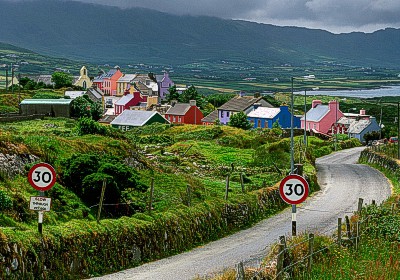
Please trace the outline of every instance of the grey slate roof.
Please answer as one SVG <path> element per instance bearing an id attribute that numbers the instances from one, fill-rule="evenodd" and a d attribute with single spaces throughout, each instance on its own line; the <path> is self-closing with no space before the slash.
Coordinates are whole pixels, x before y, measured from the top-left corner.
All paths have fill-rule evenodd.
<path id="1" fill-rule="evenodd" d="M 215 110 L 201 120 L 203 122 L 211 123 L 215 123 L 215 122 L 218 118 L 218 110 Z"/>
<path id="2" fill-rule="evenodd" d="M 317 122 L 323 118 L 329 111 L 329 106 L 327 105 L 317 105 L 317 106 L 311 109 L 306 113 L 306 117 L 307 121 L 312 121 Z M 303 120 L 304 120 L 304 116 L 300 119 Z"/>
<path id="3" fill-rule="evenodd" d="M 175 115 L 184 116 L 190 108 L 191 107 L 190 104 L 186 103 L 177 103 L 166 112 L 166 114 Z"/>
<path id="4" fill-rule="evenodd" d="M 109 78 L 113 76 L 117 71 L 119 69 L 114 68 L 110 70 L 105 74 L 104 73 L 103 78 Z"/>
<path id="5" fill-rule="evenodd" d="M 363 120 L 355 121 L 349 125 L 348 133 L 357 134 L 359 134 L 372 123 L 371 122 L 370 120 L 361 119 Z"/>
<path id="6" fill-rule="evenodd" d="M 104 94 L 100 89 L 96 88 L 89 88 L 87 91 L 88 94 L 90 92 L 94 97 L 98 99 L 102 99 L 102 97 Z"/>
<path id="7" fill-rule="evenodd" d="M 238 96 L 233 98 L 218 108 L 218 110 L 234 111 L 237 112 L 244 111 L 255 103 L 259 102 L 262 98 L 263 97 L 256 97 L 258 98 L 245 96 L 242 97 Z"/>
<path id="8" fill-rule="evenodd" d="M 135 97 L 131 94 L 128 94 L 124 96 L 118 100 L 115 104 L 116 105 L 123 105 L 127 104 L 130 100 L 134 98 Z"/>
<path id="9" fill-rule="evenodd" d="M 150 119 L 156 114 L 160 114 L 158 112 L 154 111 L 129 110 L 125 110 L 119 115 L 111 122 L 111 125 L 117 125 L 138 126 L 142 126 Z"/>

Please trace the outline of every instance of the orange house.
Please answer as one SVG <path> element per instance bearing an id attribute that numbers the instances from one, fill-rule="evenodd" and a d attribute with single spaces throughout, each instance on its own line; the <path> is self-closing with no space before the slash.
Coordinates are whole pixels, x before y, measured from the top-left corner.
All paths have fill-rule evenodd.
<path id="1" fill-rule="evenodd" d="M 103 91 L 106 95 L 115 96 L 117 93 L 117 82 L 123 75 L 123 74 L 118 66 L 116 66 L 107 73 L 103 75 L 103 82 L 102 80 L 103 87 Z"/>

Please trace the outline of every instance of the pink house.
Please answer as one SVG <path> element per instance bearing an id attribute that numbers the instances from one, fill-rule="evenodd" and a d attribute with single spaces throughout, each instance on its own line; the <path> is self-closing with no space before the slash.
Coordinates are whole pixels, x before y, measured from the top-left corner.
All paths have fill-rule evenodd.
<path id="1" fill-rule="evenodd" d="M 336 121 L 340 119 L 343 115 L 339 108 L 339 102 L 336 100 L 331 101 L 326 105 L 322 105 L 322 100 L 313 100 L 312 104 L 312 108 L 301 118 L 301 127 L 303 130 L 306 126 L 306 130 L 313 131 L 325 134 L 331 134 Z"/>
<path id="2" fill-rule="evenodd" d="M 116 66 L 116 67 L 112 69 L 107 73 L 103 75 L 102 76 L 102 89 L 103 91 L 106 95 L 115 96 L 117 92 L 117 82 L 123 75 L 123 74 L 118 66 Z"/>

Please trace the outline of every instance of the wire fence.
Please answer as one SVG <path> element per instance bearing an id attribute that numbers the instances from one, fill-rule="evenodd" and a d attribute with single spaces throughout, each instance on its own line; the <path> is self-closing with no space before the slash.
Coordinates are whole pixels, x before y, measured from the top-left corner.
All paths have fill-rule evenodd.
<path id="1" fill-rule="evenodd" d="M 324 234 L 335 232 L 333 236 L 334 240 L 331 244 L 322 247 L 314 251 L 314 243 L 315 235 L 312 233 L 295 238 L 288 239 L 284 236 L 280 236 L 279 240 L 271 249 L 272 257 L 267 261 L 260 260 L 260 267 L 253 268 L 244 270 L 243 261 L 236 265 L 236 280 L 242 280 L 249 279 L 253 280 L 262 279 L 270 279 L 277 280 L 288 279 L 292 277 L 296 268 L 298 272 L 309 273 L 312 271 L 313 261 L 317 255 L 334 248 L 340 248 L 343 246 L 350 246 L 358 250 L 363 238 L 367 236 L 370 223 L 371 215 L 363 215 L 363 201 L 360 197 L 357 211 L 349 212 L 344 212 L 344 214 L 355 214 L 352 220 L 346 215 L 342 224 L 342 218 L 338 218 L 338 224 L 327 228 L 322 231 L 317 231 L 318 235 L 326 235 Z M 292 253 L 297 249 L 299 255 L 296 260 Z M 392 208 L 392 214 L 398 211 L 393 203 Z M 286 245 L 286 241 L 292 241 L 290 245 Z M 308 251 L 303 256 L 300 252 L 304 253 L 304 249 Z M 300 209 L 308 210 L 305 207 Z M 327 211 L 317 210 L 321 212 Z"/>

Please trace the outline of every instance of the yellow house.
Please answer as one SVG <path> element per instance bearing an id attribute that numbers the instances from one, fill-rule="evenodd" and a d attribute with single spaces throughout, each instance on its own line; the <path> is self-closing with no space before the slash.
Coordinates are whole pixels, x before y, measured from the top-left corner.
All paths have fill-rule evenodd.
<path id="1" fill-rule="evenodd" d="M 117 91 L 116 95 L 119 96 L 123 96 L 126 89 L 128 89 L 132 81 L 136 78 L 137 74 L 124 74 L 122 77 L 121 76 L 117 82 Z"/>
<path id="2" fill-rule="evenodd" d="M 84 89 L 90 88 L 92 86 L 92 82 L 88 75 L 87 74 L 87 70 L 85 66 L 83 66 L 80 71 L 80 75 L 78 79 L 74 84 L 75 86 L 79 86 L 83 88 Z"/>

